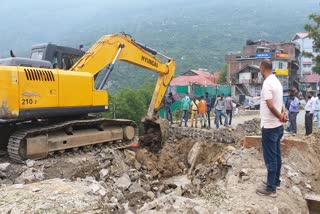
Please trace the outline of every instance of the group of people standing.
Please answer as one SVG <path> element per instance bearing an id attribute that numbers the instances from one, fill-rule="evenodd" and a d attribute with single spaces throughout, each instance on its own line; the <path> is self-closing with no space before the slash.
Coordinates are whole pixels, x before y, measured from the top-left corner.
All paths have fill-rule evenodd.
<path id="1" fill-rule="evenodd" d="M 317 97 L 314 97 L 312 92 L 308 92 L 308 99 L 306 104 L 304 108 L 305 112 L 305 125 L 306 135 L 310 135 L 312 132 L 313 120 L 315 116 L 317 119 L 317 128 L 320 129 L 320 93 L 317 94 Z"/>
<path id="2" fill-rule="evenodd" d="M 184 121 L 185 127 L 188 127 L 189 112 L 191 112 L 191 127 L 198 128 L 198 117 L 200 120 L 200 128 L 204 128 L 211 129 L 211 111 L 214 110 L 215 114 L 215 123 L 217 130 L 221 124 L 222 126 L 222 117 L 224 117 L 224 126 L 227 127 L 231 125 L 233 106 L 231 95 L 225 98 L 223 92 L 219 97 L 215 98 L 211 98 L 206 91 L 205 96 L 201 96 L 199 100 L 196 96 L 191 100 L 188 93 L 186 93 L 184 98 L 181 101 L 181 117 L 179 126 L 181 127 Z M 165 101 L 166 118 L 170 121 L 171 125 L 173 123 L 171 110 L 170 107 L 175 100 L 170 92 Z"/>
<path id="3" fill-rule="evenodd" d="M 317 126 L 319 130 L 320 128 L 320 93 L 317 94 L 317 97 L 314 97 L 312 92 L 308 92 L 307 97 L 307 101 L 304 107 L 305 113 L 305 133 L 306 135 L 310 135 L 312 133 L 312 129 L 313 123 L 314 118 L 317 118 Z M 286 131 L 296 135 L 297 132 L 297 116 L 299 112 L 299 109 L 301 105 L 301 101 L 297 98 L 298 91 L 292 88 L 289 92 L 289 97 L 286 103 L 286 108 L 288 112 L 289 120 L 289 121 L 288 127 Z"/>

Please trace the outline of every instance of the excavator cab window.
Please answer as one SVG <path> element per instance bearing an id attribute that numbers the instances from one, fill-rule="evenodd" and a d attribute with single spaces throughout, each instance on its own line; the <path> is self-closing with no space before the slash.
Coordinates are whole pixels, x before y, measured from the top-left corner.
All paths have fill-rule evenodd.
<path id="1" fill-rule="evenodd" d="M 58 52 L 55 52 L 54 56 L 53 57 L 51 62 L 53 66 L 53 68 L 59 68 L 60 67 L 59 64 Z"/>
<path id="2" fill-rule="evenodd" d="M 74 64 L 80 59 L 80 56 L 73 55 L 67 54 L 63 54 L 62 57 L 62 69 L 67 70 L 69 70 L 73 65 Z"/>
<path id="3" fill-rule="evenodd" d="M 36 59 L 41 60 L 43 59 L 43 53 L 45 52 L 41 51 L 34 51 L 33 53 L 32 51 L 31 57 L 32 59 Z"/>

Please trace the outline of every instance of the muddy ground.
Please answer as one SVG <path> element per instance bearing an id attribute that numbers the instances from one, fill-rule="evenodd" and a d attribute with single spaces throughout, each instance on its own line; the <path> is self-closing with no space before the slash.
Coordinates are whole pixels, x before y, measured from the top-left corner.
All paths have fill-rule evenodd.
<path id="1" fill-rule="evenodd" d="M 283 158 L 282 183 L 277 198 L 258 196 L 255 191 L 265 178 L 266 172 L 261 152 L 254 148 L 247 148 L 241 147 L 240 142 L 245 135 L 260 135 L 259 119 L 254 119 L 239 125 L 232 129 L 223 128 L 218 130 L 195 129 L 174 127 L 168 128 L 168 138 L 162 149 L 154 151 L 148 148 L 141 148 L 122 150 L 113 150 L 104 146 L 52 155 L 49 159 L 34 161 L 27 161 L 25 165 L 12 163 L 6 156 L 0 156 L 0 213 L 144 213 L 283 213 L 307 213 L 307 207 L 304 198 L 306 194 L 316 194 L 320 192 L 320 134 L 316 133 L 311 136 L 291 136 L 286 138 L 302 139 L 306 143 L 304 149 L 292 148 L 288 154 Z"/>

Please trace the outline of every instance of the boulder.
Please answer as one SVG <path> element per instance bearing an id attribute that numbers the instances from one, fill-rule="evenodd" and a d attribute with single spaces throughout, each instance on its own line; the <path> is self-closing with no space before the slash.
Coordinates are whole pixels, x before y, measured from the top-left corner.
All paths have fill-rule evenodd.
<path id="1" fill-rule="evenodd" d="M 28 168 L 29 167 L 30 168 L 34 166 L 35 165 L 35 161 L 33 160 L 28 159 L 28 160 L 25 161 L 25 162 Z"/>
<path id="2" fill-rule="evenodd" d="M 9 166 L 10 166 L 10 163 L 1 163 L 0 166 L 0 171 L 5 172 L 7 171 Z"/>
<path id="3" fill-rule="evenodd" d="M 145 191 L 141 186 L 139 183 L 136 182 L 134 183 L 130 186 L 129 191 L 131 193 L 145 193 Z"/>
<path id="4" fill-rule="evenodd" d="M 154 200 L 155 196 L 155 195 L 152 191 L 148 191 L 147 194 L 148 197 L 152 200 Z"/>
<path id="5" fill-rule="evenodd" d="M 127 189 L 129 189 L 127 188 L 131 185 L 131 181 L 130 178 L 128 174 L 124 173 L 120 178 L 116 180 L 116 186 L 120 188 Z"/>

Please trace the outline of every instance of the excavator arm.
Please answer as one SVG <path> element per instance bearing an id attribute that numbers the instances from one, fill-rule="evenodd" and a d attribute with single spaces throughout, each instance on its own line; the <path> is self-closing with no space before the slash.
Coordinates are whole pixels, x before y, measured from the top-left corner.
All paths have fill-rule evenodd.
<path id="1" fill-rule="evenodd" d="M 157 81 L 150 105 L 148 111 L 147 116 L 150 120 L 159 108 L 168 86 L 175 72 L 175 61 L 167 56 L 163 55 L 152 49 L 144 45 L 133 40 L 130 36 L 120 33 L 122 34 L 106 35 L 100 38 L 82 57 L 70 70 L 81 72 L 89 72 L 96 76 L 98 74 L 105 68 L 106 72 L 97 89 L 102 90 L 113 68 L 115 62 L 118 60 L 124 61 L 135 65 L 158 73 L 158 77 Z M 165 60 L 164 62 L 154 56 L 159 56 Z"/>

